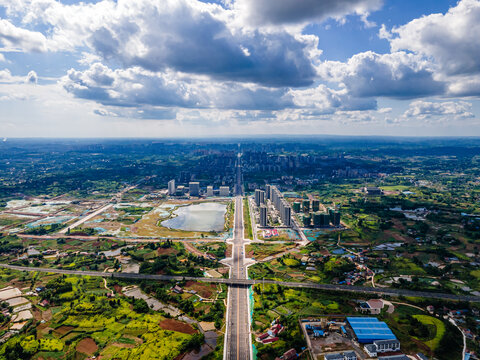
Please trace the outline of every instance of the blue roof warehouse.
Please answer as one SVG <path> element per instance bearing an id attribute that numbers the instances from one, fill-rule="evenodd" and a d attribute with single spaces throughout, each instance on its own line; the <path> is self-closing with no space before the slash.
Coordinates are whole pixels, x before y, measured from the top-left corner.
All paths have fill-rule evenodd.
<path id="1" fill-rule="evenodd" d="M 357 338 L 358 342 L 363 344 L 368 343 L 372 343 L 377 340 L 395 340 L 396 337 L 385 322 L 380 321 L 376 318 L 372 317 L 347 317 L 347 321 L 353 330 Z"/>

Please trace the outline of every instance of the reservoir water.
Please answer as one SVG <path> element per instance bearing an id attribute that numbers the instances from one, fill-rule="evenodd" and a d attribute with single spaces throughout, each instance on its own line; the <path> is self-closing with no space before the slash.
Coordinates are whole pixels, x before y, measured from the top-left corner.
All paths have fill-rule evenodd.
<path id="1" fill-rule="evenodd" d="M 180 207 L 172 213 L 176 216 L 162 222 L 161 225 L 168 228 L 189 231 L 206 231 L 204 232 L 215 231 L 220 232 L 224 230 L 224 218 L 226 213 L 227 205 L 219 203 L 210 203 L 202 203 Z"/>

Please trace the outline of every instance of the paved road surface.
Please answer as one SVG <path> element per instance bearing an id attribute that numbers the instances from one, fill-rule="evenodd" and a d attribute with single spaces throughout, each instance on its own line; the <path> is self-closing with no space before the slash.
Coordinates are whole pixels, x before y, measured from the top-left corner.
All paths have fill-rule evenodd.
<path id="1" fill-rule="evenodd" d="M 167 238 L 163 238 L 143 237 L 139 238 L 131 237 L 118 237 L 107 235 L 101 236 L 73 235 L 57 234 L 39 235 L 19 234 L 15 234 L 21 238 L 42 240 L 63 239 L 74 239 L 84 241 L 89 241 L 103 239 L 111 239 L 120 241 L 124 241 L 127 243 L 158 243 L 165 242 Z M 225 240 L 221 238 L 168 238 L 168 240 L 175 242 L 200 242 L 204 243 L 209 242 L 215 242 L 217 243 Z"/>
<path id="2" fill-rule="evenodd" d="M 62 234 L 66 234 L 70 229 L 70 231 L 75 228 L 105 211 L 111 207 L 117 202 L 121 201 L 123 194 L 135 188 L 142 182 L 148 178 L 144 178 L 137 182 L 137 184 L 129 186 L 121 190 L 117 193 L 109 200 L 107 204 L 97 209 L 93 212 L 83 217 L 73 224 L 68 226 L 57 233 Z"/>
<path id="3" fill-rule="evenodd" d="M 226 331 L 224 347 L 224 359 L 231 360 L 250 360 L 252 356 L 252 350 L 250 330 L 248 285 L 233 284 L 229 286 L 228 293 L 227 313 L 226 320 Z M 235 281 L 246 281 L 248 277 L 244 254 L 245 252 L 244 246 L 245 242 L 244 235 L 243 202 L 243 185 L 241 167 L 241 155 L 239 152 L 236 167 L 236 184 L 234 188 L 235 194 L 235 209 L 232 257 L 230 264 L 230 280 Z"/>
<path id="4" fill-rule="evenodd" d="M 227 313 L 227 328 L 225 342 L 224 358 L 230 360 L 238 360 L 251 359 L 251 340 L 249 320 L 249 312 L 248 303 L 249 299 L 248 290 L 248 286 L 235 284 L 229 286 Z M 247 272 L 245 264 L 244 251 L 244 234 L 242 200 L 242 196 L 237 196 L 235 200 L 235 224 L 230 275 L 230 280 L 247 280 Z"/>
<path id="5" fill-rule="evenodd" d="M 65 228 L 59 231 L 59 234 L 66 234 L 70 229 L 70 231 L 103 212 L 112 207 L 115 204 L 110 203 L 106 205 L 105 205 L 91 213 Z"/>

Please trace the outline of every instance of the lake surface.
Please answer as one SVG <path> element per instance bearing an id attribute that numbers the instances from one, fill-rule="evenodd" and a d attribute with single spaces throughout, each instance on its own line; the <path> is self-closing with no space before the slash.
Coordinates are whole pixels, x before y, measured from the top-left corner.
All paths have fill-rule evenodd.
<path id="1" fill-rule="evenodd" d="M 172 213 L 176 216 L 161 223 L 162 226 L 174 229 L 189 231 L 206 231 L 204 232 L 215 231 L 220 232 L 224 230 L 224 217 L 226 213 L 227 205 L 219 203 L 200 203 L 202 204 L 197 204 L 180 207 Z"/>

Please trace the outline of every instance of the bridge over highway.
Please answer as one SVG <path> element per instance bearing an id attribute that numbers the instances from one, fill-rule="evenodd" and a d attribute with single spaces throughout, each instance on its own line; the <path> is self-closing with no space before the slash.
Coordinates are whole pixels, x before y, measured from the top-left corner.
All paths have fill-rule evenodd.
<path id="1" fill-rule="evenodd" d="M 93 271 L 68 270 L 52 268 L 30 267 L 5 264 L 0 264 L 0 267 L 21 271 L 53 273 L 82 276 L 90 276 L 110 278 L 119 278 L 137 280 L 172 281 L 177 281 L 190 280 L 225 284 L 231 286 L 241 286 L 246 287 L 259 284 L 274 284 L 286 287 L 316 289 L 321 290 L 346 292 L 372 294 L 392 296 L 396 297 L 401 296 L 418 297 L 458 301 L 475 302 L 480 303 L 480 297 L 468 295 L 457 295 L 442 293 L 415 291 L 392 288 L 377 288 L 358 286 L 323 284 L 308 282 L 288 282 L 269 280 L 258 280 L 235 278 L 226 279 L 222 278 L 195 277 L 187 276 L 159 275 L 128 273 L 118 273 L 120 272 L 108 273 Z"/>

